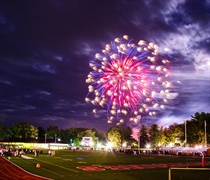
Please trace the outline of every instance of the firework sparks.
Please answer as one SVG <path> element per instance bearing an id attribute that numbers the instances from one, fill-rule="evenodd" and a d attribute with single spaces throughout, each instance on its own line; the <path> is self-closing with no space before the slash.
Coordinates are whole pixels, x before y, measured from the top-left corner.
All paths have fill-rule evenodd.
<path id="1" fill-rule="evenodd" d="M 148 43 L 145 41 L 141 40 L 136 44 L 125 35 L 123 38 L 116 38 L 114 42 L 106 45 L 102 52 L 95 55 L 95 60 L 91 61 L 89 65 L 93 70 L 88 75 L 86 81 L 89 85 L 88 88 L 89 92 L 85 100 L 95 105 L 99 105 L 107 109 L 108 123 L 112 123 L 114 119 L 118 119 L 119 123 L 123 123 L 125 121 L 120 117 L 123 115 L 133 114 L 134 117 L 130 118 L 130 120 L 136 122 L 136 117 L 141 114 L 146 113 L 152 116 L 155 115 L 158 108 L 165 108 L 164 104 L 170 99 L 170 89 L 173 84 L 169 81 L 170 65 L 170 61 L 166 59 L 161 59 L 158 53 L 158 46 L 154 43 Z M 96 114 L 96 108 L 92 111 Z"/>

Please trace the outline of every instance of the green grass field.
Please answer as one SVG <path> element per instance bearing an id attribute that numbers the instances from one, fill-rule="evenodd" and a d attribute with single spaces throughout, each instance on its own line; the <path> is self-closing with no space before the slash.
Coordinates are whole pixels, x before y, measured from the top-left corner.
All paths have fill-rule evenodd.
<path id="1" fill-rule="evenodd" d="M 26 154 L 34 159 L 25 159 L 21 157 L 12 157 L 11 161 L 24 169 L 29 172 L 56 180 L 65 180 L 69 179 L 74 180 L 137 180 L 168 180 L 168 167 L 160 168 L 162 167 L 156 168 L 154 164 L 185 163 L 191 163 L 200 162 L 191 167 L 197 167 L 201 168 L 201 159 L 200 157 L 195 158 L 191 157 L 162 156 L 152 155 L 127 155 L 123 153 L 113 152 L 87 151 L 78 151 L 74 152 L 69 150 L 55 150 L 55 156 L 48 156 L 47 151 L 43 151 L 43 153 L 36 157 L 32 154 Z M 204 171 L 172 170 L 172 180 L 199 180 L 210 180 L 210 171 Z M 114 170 L 106 167 L 105 170 L 99 171 L 86 171 L 82 169 L 76 168 L 83 166 L 99 167 L 106 166 L 112 166 L 110 165 L 117 166 L 125 167 L 128 165 L 147 165 L 147 168 L 143 169 L 138 169 Z M 210 158 L 205 158 L 206 163 L 210 163 Z M 42 166 L 39 168 L 35 168 L 38 163 Z M 184 168 L 188 165 L 183 165 Z M 210 168 L 210 165 L 205 166 Z M 179 166 L 173 166 L 176 167 L 181 167 Z"/>

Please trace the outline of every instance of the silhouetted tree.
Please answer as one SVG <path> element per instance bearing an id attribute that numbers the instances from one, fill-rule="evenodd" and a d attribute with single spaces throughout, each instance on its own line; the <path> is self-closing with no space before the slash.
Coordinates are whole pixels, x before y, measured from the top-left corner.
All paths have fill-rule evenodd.
<path id="1" fill-rule="evenodd" d="M 58 136 L 59 129 L 58 126 L 54 125 L 50 125 L 47 129 L 46 134 L 47 132 L 47 138 L 49 139 L 53 139 L 57 136 Z"/>
<path id="2" fill-rule="evenodd" d="M 149 141 L 149 135 L 148 137 L 147 127 L 145 125 L 141 125 L 140 131 L 139 134 L 139 138 L 137 139 L 140 139 L 140 148 L 144 148 Z"/>
<path id="3" fill-rule="evenodd" d="M 45 134 L 46 132 L 43 127 L 39 127 L 37 128 L 38 130 L 38 137 L 42 139 L 45 138 Z"/>
<path id="4" fill-rule="evenodd" d="M 157 124 L 153 124 L 150 129 L 149 132 L 150 138 L 150 142 L 153 148 L 158 147 L 159 144 L 161 140 L 161 136 L 160 132 L 158 128 L 158 125 Z"/>

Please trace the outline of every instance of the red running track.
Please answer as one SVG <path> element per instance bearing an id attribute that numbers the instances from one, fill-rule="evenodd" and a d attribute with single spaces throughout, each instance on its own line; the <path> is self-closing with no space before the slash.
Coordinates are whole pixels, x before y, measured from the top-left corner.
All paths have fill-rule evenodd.
<path id="1" fill-rule="evenodd" d="M 0 156 L 0 180 L 50 180 L 49 178 L 45 178 L 37 175 L 32 174 L 24 170 L 16 165 L 12 163 L 6 159 L 4 157 Z"/>

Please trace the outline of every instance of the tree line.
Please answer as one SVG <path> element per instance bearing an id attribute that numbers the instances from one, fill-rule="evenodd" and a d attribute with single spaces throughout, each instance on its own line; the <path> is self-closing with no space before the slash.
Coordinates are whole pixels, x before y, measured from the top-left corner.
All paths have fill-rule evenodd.
<path id="1" fill-rule="evenodd" d="M 95 128 L 91 129 L 85 128 L 77 128 L 73 127 L 65 129 L 59 129 L 57 125 L 50 125 L 46 130 L 42 127 L 36 127 L 26 122 L 23 122 L 19 124 L 14 124 L 9 129 L 0 124 L 0 140 L 7 140 L 12 138 L 21 139 L 57 139 L 57 141 L 61 140 L 62 142 L 70 144 L 74 144 L 74 146 L 79 146 L 81 141 L 82 137 L 92 137 L 95 144 L 100 142 L 100 143 L 104 144 L 109 141 L 111 142 L 113 147 L 118 148 L 122 147 L 123 143 L 128 146 L 145 148 L 147 144 L 150 144 L 152 148 L 167 146 L 193 146 L 197 144 L 203 145 L 210 144 L 210 113 L 200 113 L 196 112 L 194 116 L 191 116 L 191 119 L 187 120 L 183 123 L 179 124 L 173 124 L 166 128 L 160 127 L 156 124 L 152 124 L 150 127 L 146 127 L 143 123 L 139 129 L 138 138 L 137 140 L 132 137 L 132 128 L 123 124 L 110 127 L 107 132 L 99 131 Z"/>

